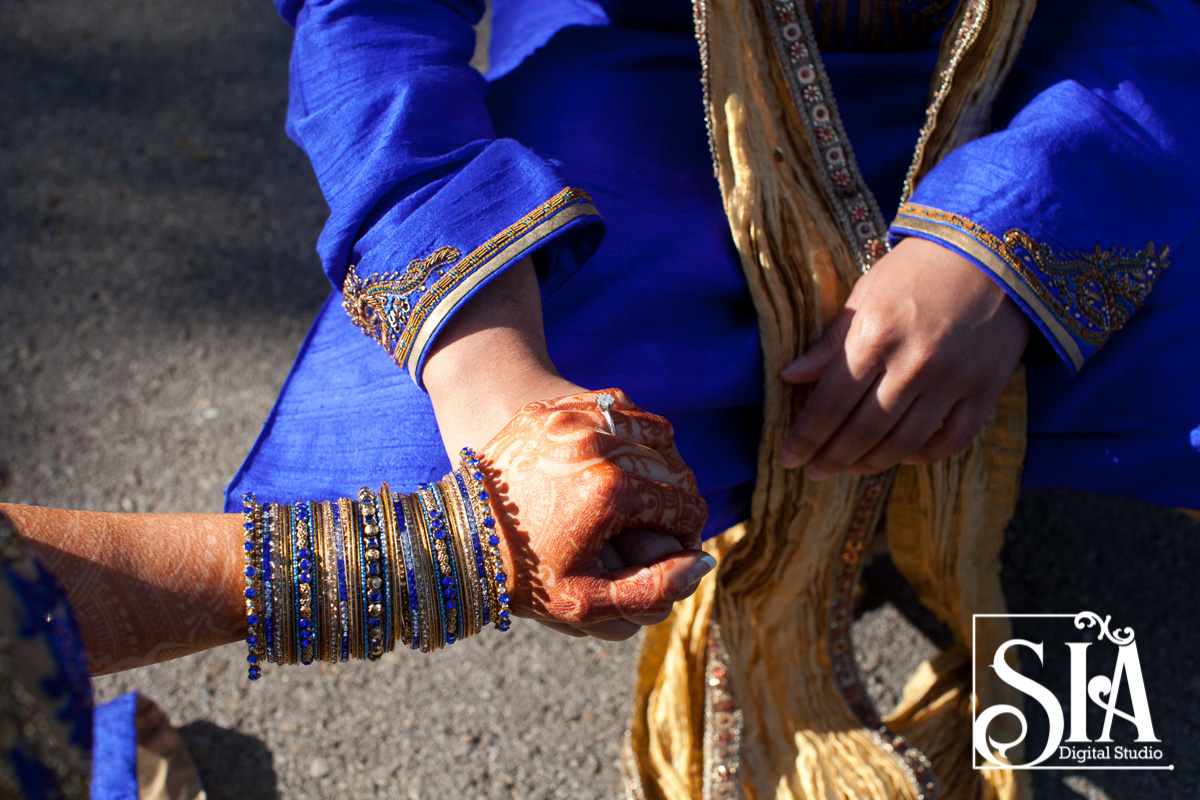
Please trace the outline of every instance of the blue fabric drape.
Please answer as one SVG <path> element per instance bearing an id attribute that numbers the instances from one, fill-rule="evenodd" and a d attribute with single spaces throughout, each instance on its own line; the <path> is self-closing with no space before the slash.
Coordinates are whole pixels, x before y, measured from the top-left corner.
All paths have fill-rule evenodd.
<path id="1" fill-rule="evenodd" d="M 697 55 L 686 1 L 645 3 L 642 16 L 628 3 L 543 0 L 535 13 L 516 0 L 495 5 L 492 85 L 466 73 L 469 24 L 478 8 L 419 2 L 398 4 L 339 1 L 282 8 L 298 25 L 293 74 L 294 135 L 309 150 L 333 210 L 319 252 L 336 286 L 350 258 L 402 262 L 436 245 L 485 236 L 511 213 L 491 214 L 493 197 L 515 214 L 508 188 L 488 185 L 512 174 L 488 166 L 496 141 L 512 140 L 510 156 L 531 178 L 510 191 L 522 198 L 568 184 L 591 194 L 608 230 L 599 248 L 569 247 L 540 274 L 550 355 L 566 377 L 593 388 L 619 386 L 644 408 L 667 417 L 710 505 L 709 536 L 747 516 L 761 426 L 761 360 L 755 315 L 727 229 L 705 141 Z M 1030 400 L 1026 483 L 1126 494 L 1156 503 L 1200 507 L 1200 456 L 1190 434 L 1200 427 L 1200 374 L 1191 342 L 1200 309 L 1200 235 L 1197 231 L 1197 105 L 1189 100 L 1200 71 L 1192 25 L 1196 10 L 1185 2 L 1088 4 L 1086 14 L 1067 0 L 1043 0 L 996 115 L 997 131 L 946 158 L 918 188 L 915 201 L 978 218 L 999 236 L 1014 226 L 1059 248 L 1171 246 L 1171 263 L 1140 310 L 1072 378 L 1048 345 L 1028 356 Z M 426 394 L 346 318 L 336 291 L 319 315 L 258 442 L 228 491 L 232 511 L 246 488 L 275 501 L 344 496 L 385 479 L 400 489 L 449 471 Z M 825 54 L 839 108 L 864 174 L 887 216 L 894 214 L 936 59 L 936 41 L 911 51 Z M 399 69 L 409 49 L 438 62 L 431 69 Z M 362 152 L 362 171 L 327 154 Z M 444 221 L 467 218 L 478 212 L 465 234 Z M 477 165 L 469 181 L 453 182 Z"/>

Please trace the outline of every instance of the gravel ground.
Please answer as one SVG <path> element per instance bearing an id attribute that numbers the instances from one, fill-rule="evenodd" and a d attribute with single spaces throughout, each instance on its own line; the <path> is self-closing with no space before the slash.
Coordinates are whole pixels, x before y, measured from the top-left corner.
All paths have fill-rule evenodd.
<path id="1" fill-rule="evenodd" d="M 327 288 L 312 250 L 326 211 L 308 166 L 282 133 L 290 33 L 265 1 L 0 0 L 0 430 L 0 500 L 105 511 L 220 511 L 222 489 L 250 447 Z M 243 651 L 235 646 L 95 682 L 101 700 L 135 688 L 156 699 L 179 726 L 214 798 L 434 797 L 613 798 L 621 795 L 618 760 L 636 645 L 571 640 L 522 624 L 509 637 L 485 636 L 431 657 L 393 657 L 382 664 L 276 671 L 253 688 L 243 679 Z M 1023 496 L 1005 554 L 1006 589 L 1014 612 L 1097 610 L 1136 630 L 1155 728 L 1175 772 L 1037 772 L 1038 798 L 1193 798 L 1200 795 L 1200 764 L 1192 748 L 1200 699 L 1200 638 L 1189 628 L 1193 565 L 1200 562 L 1200 526 L 1171 510 L 1079 494 L 1029 491 Z M 868 604 L 855 630 L 866 680 L 883 706 L 895 701 L 901 678 L 932 651 L 937 635 L 884 564 L 871 571 Z M 1043 675 L 1061 699 L 1068 689 L 1058 675 Z"/>

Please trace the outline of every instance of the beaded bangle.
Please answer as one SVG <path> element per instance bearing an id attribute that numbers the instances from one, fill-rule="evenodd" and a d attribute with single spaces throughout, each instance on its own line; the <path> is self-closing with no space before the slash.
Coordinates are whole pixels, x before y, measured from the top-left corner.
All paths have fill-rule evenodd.
<path id="1" fill-rule="evenodd" d="M 349 634 L 350 626 L 348 588 L 346 571 L 347 557 L 344 537 L 343 533 L 341 503 L 336 506 L 332 506 L 334 515 L 333 532 L 337 566 L 336 570 L 339 626 L 339 642 L 338 659 L 342 662 L 349 661 Z"/>
<path id="2" fill-rule="evenodd" d="M 436 578 L 434 586 L 439 606 L 442 612 L 444 636 L 443 646 L 451 644 L 458 639 L 458 608 L 454 575 L 450 559 L 445 547 L 445 523 L 436 502 L 432 496 L 432 484 L 426 483 L 419 488 L 417 495 L 428 523 L 429 540 L 436 570 Z"/>
<path id="3" fill-rule="evenodd" d="M 481 627 L 490 624 L 491 612 L 491 588 L 489 584 L 484 552 L 480 538 L 479 524 L 475 516 L 468 490 L 460 472 L 453 472 L 452 476 L 458 491 L 466 528 L 470 536 L 474 561 L 476 565 L 477 579 L 476 584 L 481 607 Z"/>
<path id="4" fill-rule="evenodd" d="M 440 487 L 436 482 L 427 486 L 425 495 L 430 502 L 429 511 L 433 518 L 435 543 L 442 577 L 440 582 L 443 602 L 446 609 L 449 628 L 446 644 L 451 644 L 464 637 L 466 628 L 463 611 L 463 603 L 459 589 L 460 583 L 452 545 L 453 535 L 449 528 L 449 520 L 441 498 Z"/>
<path id="5" fill-rule="evenodd" d="M 243 546 L 245 554 L 245 605 L 247 613 L 248 680 L 257 680 L 261 674 L 259 659 L 263 652 L 264 638 L 260 627 L 259 580 L 259 566 L 261 558 L 261 507 L 257 502 L 254 494 L 248 493 L 243 496 L 245 541 Z"/>
<path id="6" fill-rule="evenodd" d="M 409 606 L 407 600 L 407 588 L 403 573 L 403 557 L 399 542 L 398 520 L 396 516 L 395 499 L 388 484 L 384 482 L 381 486 L 378 497 L 386 566 L 389 589 L 388 603 L 391 610 L 390 619 L 392 635 L 385 640 L 387 653 L 394 650 L 396 641 L 407 643 L 411 638 L 411 624 L 408 618 Z"/>
<path id="7" fill-rule="evenodd" d="M 295 601 L 298 651 L 301 663 L 307 665 L 312 663 L 314 654 L 316 633 L 313 616 L 312 589 L 312 579 L 313 567 L 309 533 L 310 511 L 308 503 L 299 503 L 294 506 L 293 515 L 294 519 L 293 532 L 295 539 L 294 564 L 294 572 L 296 584 L 296 597 Z"/>
<path id="8" fill-rule="evenodd" d="M 385 649 L 384 641 L 389 627 L 386 621 L 388 614 L 387 600 L 389 591 L 386 566 L 384 560 L 383 539 L 381 535 L 375 498 L 368 488 L 359 491 L 360 509 L 363 521 L 364 594 L 364 606 L 366 613 L 365 643 L 368 659 L 378 661 Z"/>
<path id="9" fill-rule="evenodd" d="M 490 514 L 488 503 L 490 496 L 483 482 L 483 473 L 478 469 L 479 461 L 474 451 L 464 447 L 460 455 L 461 471 L 468 484 L 471 500 L 477 516 L 482 520 L 485 551 L 488 553 L 488 565 L 492 583 L 490 590 L 493 594 L 493 598 L 496 611 L 493 623 L 498 630 L 506 631 L 510 628 L 509 596 L 507 590 L 507 577 L 504 571 L 503 562 L 498 546 L 499 538 L 495 530 L 495 521 Z"/>
<path id="10" fill-rule="evenodd" d="M 509 627 L 507 583 L 487 491 L 475 452 L 463 449 L 461 469 L 444 476 L 440 482 L 421 484 L 413 494 L 395 494 L 385 482 L 378 495 L 364 487 L 353 500 L 260 505 L 251 493 L 244 497 L 245 591 L 249 677 L 253 680 L 261 676 L 261 658 L 279 664 L 345 661 L 351 659 L 377 660 L 400 644 L 428 653 L 473 635 L 489 624 L 505 631 Z"/>

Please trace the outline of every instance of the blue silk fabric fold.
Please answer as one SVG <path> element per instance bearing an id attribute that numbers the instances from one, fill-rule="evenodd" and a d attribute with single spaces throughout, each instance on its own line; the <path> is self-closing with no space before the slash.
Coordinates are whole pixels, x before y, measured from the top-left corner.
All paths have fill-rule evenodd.
<path id="1" fill-rule="evenodd" d="M 337 289 L 352 258 L 392 271 L 444 244 L 467 247 L 546 192 L 565 185 L 589 192 L 604 223 L 589 219 L 546 240 L 551 257 L 538 260 L 550 357 L 565 377 L 589 388 L 621 387 L 642 408 L 666 417 L 711 509 L 705 537 L 748 517 L 762 420 L 761 354 L 754 308 L 729 234 L 705 138 L 699 59 L 686 0 L 640 4 L 510 0 L 496 4 L 490 85 L 463 72 L 470 49 L 462 38 L 477 9 L 468 4 L 355 2 L 283 3 L 280 11 L 297 26 L 297 54 L 339 51 L 337 63 L 293 57 L 290 129 L 309 154 L 331 204 L 331 218 L 318 251 L 336 289 L 317 317 L 260 438 L 227 491 L 227 510 L 237 511 L 243 490 L 274 501 L 347 496 L 384 480 L 401 491 L 450 471 L 426 393 L 345 315 Z M 1081 47 L 1056 57 L 1053 72 L 1039 65 L 1073 3 L 1043 0 L 1035 14 L 1030 43 L 1001 101 L 1005 121 L 1035 103 L 1040 133 L 997 144 L 985 154 L 1033 186 L 1054 180 L 1055 229 L 1037 231 L 1068 248 L 1171 246 L 1171 265 L 1129 323 L 1072 375 L 1044 341 L 1032 348 L 1028 363 L 1030 399 L 1026 483 L 1128 495 L 1163 504 L 1200 508 L 1200 456 L 1190 437 L 1200 426 L 1200 376 L 1193 341 L 1200 312 L 1200 235 L 1194 189 L 1173 183 L 1194 173 L 1197 165 L 1171 162 L 1194 151 L 1198 104 L 1153 110 L 1170 125 L 1139 127 L 1145 182 L 1126 196 L 1158 199 L 1115 204 L 1112 221 L 1094 219 L 1096 205 L 1084 196 L 1101 173 L 1132 181 L 1104 125 L 1128 123 L 1121 112 L 1078 120 L 1079 105 L 1059 104 L 1052 94 L 1067 74 L 1086 95 L 1090 64 L 1124 52 Z M 823 54 L 860 168 L 888 218 L 895 214 L 937 58 L 937 40 L 908 51 Z M 947 209 L 965 196 L 998 227 L 1029 225 L 1017 203 L 1006 222 L 1003 194 L 989 181 L 957 180 L 949 158 L 922 185 L 920 201 Z M 1105 4 L 1104 14 L 1076 14 L 1071 37 L 1138 23 L 1168 39 L 1176 35 L 1142 7 Z M 374 47 L 373 18 L 396 24 L 398 14 L 421 31 L 406 47 Z M 1152 62 L 1140 57 L 1119 62 L 1128 86 L 1156 87 L 1161 79 Z M 461 60 L 459 68 L 404 70 L 396 65 L 434 52 Z M 365 172 L 340 163 L 363 141 L 375 168 Z M 435 119 L 397 121 L 392 110 L 456 119 L 444 133 Z M 1171 44 L 1176 69 L 1200 64 L 1188 46 Z M 380 76 L 368 91 L 347 90 L 345 75 Z M 1074 143 L 1087 151 L 1067 164 L 1058 155 Z M 505 169 L 488 166 L 500 140 Z M 298 90 L 325 100 L 309 107 L 295 97 Z M 489 178 L 524 177 L 504 187 L 491 187 Z M 439 229 L 443 219 L 457 220 L 468 230 Z M 396 146 L 379 130 L 403 131 Z M 1150 104 L 1158 95 L 1149 87 L 1138 95 Z M 1180 203 L 1164 224 L 1162 207 Z"/>

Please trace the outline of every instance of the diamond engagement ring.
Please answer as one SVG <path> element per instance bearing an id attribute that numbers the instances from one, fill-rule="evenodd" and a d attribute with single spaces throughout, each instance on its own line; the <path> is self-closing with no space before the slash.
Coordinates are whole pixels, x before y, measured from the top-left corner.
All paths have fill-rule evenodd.
<path id="1" fill-rule="evenodd" d="M 617 435 L 615 424 L 611 414 L 610 409 L 615 402 L 615 398 L 608 394 L 599 394 L 596 399 L 599 408 L 607 423 L 610 432 L 615 436 Z"/>

